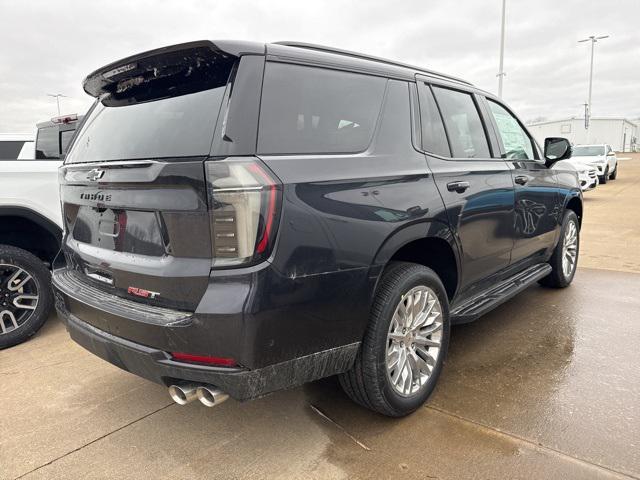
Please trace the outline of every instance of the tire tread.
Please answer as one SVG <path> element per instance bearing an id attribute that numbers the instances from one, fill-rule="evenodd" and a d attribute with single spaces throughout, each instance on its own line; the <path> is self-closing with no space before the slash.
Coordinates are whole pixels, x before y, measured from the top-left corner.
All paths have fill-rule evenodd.
<path id="1" fill-rule="evenodd" d="M 35 278 L 38 284 L 40 298 L 38 306 L 32 317 L 27 320 L 28 324 L 23 325 L 15 331 L 0 336 L 0 349 L 6 348 L 24 342 L 35 334 L 42 326 L 48 317 L 53 308 L 53 294 L 51 288 L 51 273 L 40 259 L 31 253 L 23 249 L 9 245 L 0 244 L 0 260 L 4 259 L 9 260 L 18 261 L 31 267 L 29 271 Z"/>
<path id="2" fill-rule="evenodd" d="M 366 368 L 376 364 L 376 333 L 381 322 L 387 321 L 383 316 L 383 310 L 385 306 L 395 294 L 397 286 L 406 276 L 416 272 L 422 272 L 427 268 L 418 264 L 403 262 L 392 262 L 385 271 L 378 287 L 371 311 L 370 321 L 352 369 L 339 376 L 339 381 L 346 394 L 354 401 L 364 407 L 378 412 L 388 416 L 399 417 L 409 413 L 393 408 L 385 398 L 376 378 L 377 368 Z"/>

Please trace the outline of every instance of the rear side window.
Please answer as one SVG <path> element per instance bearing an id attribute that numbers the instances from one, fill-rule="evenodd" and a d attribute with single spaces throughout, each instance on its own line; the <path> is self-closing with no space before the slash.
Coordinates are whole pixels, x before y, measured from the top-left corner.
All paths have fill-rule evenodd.
<path id="1" fill-rule="evenodd" d="M 425 85 L 420 90 L 420 104 L 423 148 L 428 152 L 442 156 L 450 157 L 450 152 L 444 127 L 441 116 L 429 85 Z"/>
<path id="2" fill-rule="evenodd" d="M 277 63 L 266 63 L 258 139 L 258 152 L 264 154 L 356 153 L 365 150 L 371 141 L 381 107 L 387 80 L 383 78 L 319 68 Z"/>
<path id="3" fill-rule="evenodd" d="M 59 128 L 55 126 L 45 127 L 38 130 L 36 142 L 36 159 L 59 159 L 60 157 Z"/>
<path id="4" fill-rule="evenodd" d="M 480 116 L 471 94 L 434 86 L 433 90 L 444 120 L 448 135 L 453 157 L 458 158 L 491 158 L 488 143 Z"/>

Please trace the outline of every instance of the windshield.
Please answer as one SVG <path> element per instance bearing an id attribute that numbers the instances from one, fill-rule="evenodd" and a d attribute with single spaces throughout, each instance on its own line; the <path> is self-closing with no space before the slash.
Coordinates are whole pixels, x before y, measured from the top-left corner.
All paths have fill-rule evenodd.
<path id="1" fill-rule="evenodd" d="M 574 146 L 572 152 L 572 156 L 599 156 L 605 154 L 605 150 L 603 146 Z"/>
<path id="2" fill-rule="evenodd" d="M 197 156 L 208 155 L 211 147 L 215 125 L 224 94 L 225 86 L 153 101 L 122 106 L 105 106 L 105 100 L 97 102 L 85 122 L 67 157 L 66 163 L 92 162 L 152 158 Z"/>

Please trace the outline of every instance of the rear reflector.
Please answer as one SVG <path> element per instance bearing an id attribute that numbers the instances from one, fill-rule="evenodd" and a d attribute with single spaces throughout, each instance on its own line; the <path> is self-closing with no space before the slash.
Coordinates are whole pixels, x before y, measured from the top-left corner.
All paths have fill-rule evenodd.
<path id="1" fill-rule="evenodd" d="M 185 353 L 173 352 L 169 352 L 174 360 L 185 362 L 202 364 L 220 366 L 225 366 L 230 367 L 238 365 L 235 360 L 230 358 L 207 356 L 196 355 Z"/>
<path id="2" fill-rule="evenodd" d="M 261 162 L 254 158 L 235 158 L 207 162 L 206 167 L 209 195 L 209 207 L 211 218 L 211 229 L 213 249 L 213 267 L 224 267 L 253 264 L 263 260 L 269 255 L 275 239 L 281 194 L 281 185 Z"/>

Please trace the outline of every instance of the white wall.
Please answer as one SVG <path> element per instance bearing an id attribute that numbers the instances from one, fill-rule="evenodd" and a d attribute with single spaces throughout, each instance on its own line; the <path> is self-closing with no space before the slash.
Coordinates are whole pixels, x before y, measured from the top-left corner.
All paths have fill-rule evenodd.
<path id="1" fill-rule="evenodd" d="M 592 144 L 607 143 L 616 151 L 631 151 L 634 137 L 640 143 L 638 126 L 630 121 L 622 119 L 604 119 L 592 118 L 589 130 L 584 129 L 584 119 L 575 118 L 565 120 L 535 124 L 527 127 L 542 147 L 546 137 L 565 137 L 575 144 Z"/>

